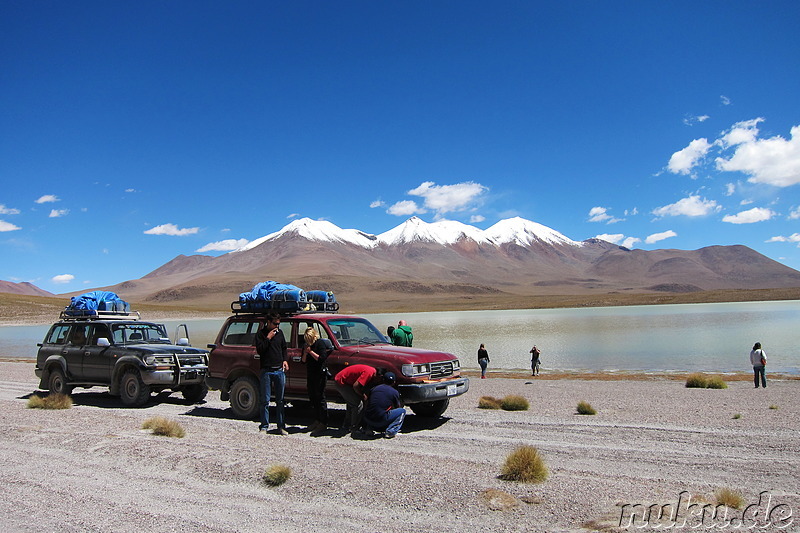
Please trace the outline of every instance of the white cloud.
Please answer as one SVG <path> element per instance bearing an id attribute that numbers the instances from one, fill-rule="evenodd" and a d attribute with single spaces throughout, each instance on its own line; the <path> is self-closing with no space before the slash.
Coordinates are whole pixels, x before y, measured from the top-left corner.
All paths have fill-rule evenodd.
<path id="1" fill-rule="evenodd" d="M 61 200 L 57 197 L 58 196 L 53 195 L 44 195 L 35 201 L 35 203 L 39 204 L 57 202 Z"/>
<path id="2" fill-rule="evenodd" d="M 8 208 L 4 205 L 0 203 L 0 214 L 7 215 L 13 215 L 20 214 L 20 210 L 18 209 L 12 208 Z"/>
<path id="3" fill-rule="evenodd" d="M 645 243 L 652 244 L 668 238 L 676 237 L 677 233 L 672 230 L 667 231 L 653 234 L 645 238 Z"/>
<path id="4" fill-rule="evenodd" d="M 290 219 L 294 219 L 300 216 L 300 214 L 298 213 L 292 213 L 285 218 Z"/>
<path id="5" fill-rule="evenodd" d="M 132 193 L 137 192 L 136 189 L 132 188 L 128 188 L 123 192 L 128 193 Z"/>
<path id="6" fill-rule="evenodd" d="M 484 216 L 480 215 L 472 215 L 470 218 L 470 223 L 478 223 L 482 222 L 486 220 Z"/>
<path id="7" fill-rule="evenodd" d="M 699 195 L 693 195 L 682 199 L 675 203 L 660 207 L 651 212 L 658 217 L 671 216 L 686 216 L 693 217 L 704 216 L 720 210 L 721 208 L 716 201 L 711 200 L 701 199 Z"/>
<path id="8" fill-rule="evenodd" d="M 717 142 L 724 147 L 729 147 L 751 142 L 755 141 L 759 133 L 758 124 L 764 121 L 764 118 L 757 118 L 746 121 L 739 122 L 733 125 L 730 130 L 723 132 L 723 134 Z"/>
<path id="9" fill-rule="evenodd" d="M 6 232 L 11 231 L 20 230 L 21 228 L 11 223 L 1 220 L 0 221 L 0 232 Z"/>
<path id="10" fill-rule="evenodd" d="M 800 207 L 796 207 L 798 208 L 793 208 L 790 212 L 788 216 L 788 219 L 793 220 L 800 219 Z"/>
<path id="11" fill-rule="evenodd" d="M 728 183 L 725 185 L 726 189 L 725 196 L 730 196 L 734 193 L 736 189 L 736 185 L 733 183 Z"/>
<path id="12" fill-rule="evenodd" d="M 604 240 L 604 241 L 616 244 L 620 242 L 625 238 L 624 234 L 600 234 L 595 236 L 596 239 Z"/>
<path id="13" fill-rule="evenodd" d="M 800 233 L 795 233 L 787 237 L 781 236 L 777 236 L 773 237 L 765 242 L 796 242 L 800 243 Z"/>
<path id="14" fill-rule="evenodd" d="M 638 214 L 638 208 L 636 207 L 632 208 L 634 209 L 628 210 L 627 209 L 624 211 L 624 215 L 627 216 L 634 216 Z"/>
<path id="15" fill-rule="evenodd" d="M 52 209 L 49 215 L 49 218 L 57 218 L 65 216 L 69 213 L 69 209 Z"/>
<path id="16" fill-rule="evenodd" d="M 196 250 L 199 253 L 211 251 L 230 251 L 238 249 L 249 243 L 249 240 L 245 239 L 228 239 L 220 241 L 211 242 Z"/>
<path id="17" fill-rule="evenodd" d="M 683 122 L 685 125 L 692 126 L 697 123 L 701 123 L 704 122 L 710 118 L 708 115 L 701 115 L 699 116 L 689 116 L 684 118 Z"/>
<path id="18" fill-rule="evenodd" d="M 52 278 L 51 277 L 51 282 L 58 284 L 65 284 L 70 282 L 74 280 L 75 276 L 70 274 L 63 274 L 61 275 L 57 275 Z"/>
<path id="19" fill-rule="evenodd" d="M 743 206 L 752 204 L 754 201 L 750 199 L 744 199 L 740 201 L 740 205 Z"/>
<path id="20" fill-rule="evenodd" d="M 731 142 L 736 142 L 737 146 L 734 154 L 728 159 L 720 157 L 716 159 L 716 165 L 719 170 L 726 171 L 738 171 L 749 175 L 748 181 L 752 183 L 760 183 L 780 187 L 784 187 L 800 184 L 800 126 L 795 126 L 790 129 L 791 139 L 787 140 L 780 136 L 776 136 L 768 139 L 756 139 L 757 131 L 749 137 L 746 128 L 738 132 Z M 726 138 L 732 136 L 730 132 Z M 754 119 L 758 121 L 763 119 Z"/>
<path id="21" fill-rule="evenodd" d="M 609 224 L 615 223 L 621 221 L 622 219 L 615 218 L 607 213 L 607 208 L 597 206 L 590 209 L 589 214 L 589 222 L 605 222 Z"/>
<path id="22" fill-rule="evenodd" d="M 722 221 L 735 224 L 745 224 L 759 222 L 769 220 L 777 214 L 775 212 L 767 208 L 752 208 L 752 209 L 740 212 L 734 215 L 727 215 L 723 217 Z"/>
<path id="23" fill-rule="evenodd" d="M 199 227 L 187 228 L 179 228 L 175 225 L 171 223 L 167 223 L 152 228 L 143 232 L 146 234 L 153 235 L 185 236 L 186 235 L 195 234 L 199 232 Z"/>
<path id="24" fill-rule="evenodd" d="M 370 203 L 369 207 L 372 208 L 384 207 L 385 206 L 385 202 L 379 199 Z"/>
<path id="25" fill-rule="evenodd" d="M 452 185 L 437 185 L 431 181 L 423 183 L 416 188 L 408 191 L 408 195 L 417 196 L 424 198 L 423 207 L 436 211 L 440 215 L 445 213 L 465 210 L 471 208 L 489 188 L 474 182 L 465 182 Z"/>
<path id="26" fill-rule="evenodd" d="M 724 95 L 721 95 L 720 98 L 722 105 L 726 105 L 725 106 L 731 105 L 731 101 L 730 98 Z"/>
<path id="27" fill-rule="evenodd" d="M 704 138 L 693 140 L 687 147 L 673 154 L 670 158 L 668 165 L 668 170 L 674 174 L 689 175 L 691 171 L 707 153 L 712 145 Z"/>
<path id="28" fill-rule="evenodd" d="M 634 237 L 628 237 L 622 241 L 621 246 L 625 247 L 626 248 L 632 249 L 636 243 L 641 242 L 641 239 Z"/>
<path id="29" fill-rule="evenodd" d="M 422 214 L 428 212 L 420 207 L 415 201 L 405 200 L 396 203 L 387 209 L 387 213 L 399 216 L 408 216 L 416 214 Z"/>

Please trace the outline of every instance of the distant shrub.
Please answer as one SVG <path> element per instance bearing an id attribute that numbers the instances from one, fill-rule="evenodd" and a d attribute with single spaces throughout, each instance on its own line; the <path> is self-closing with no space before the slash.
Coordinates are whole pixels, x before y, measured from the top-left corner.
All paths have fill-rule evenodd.
<path id="1" fill-rule="evenodd" d="M 777 405 L 773 404 L 769 406 L 769 409 L 774 410 L 776 410 L 780 408 Z"/>
<path id="2" fill-rule="evenodd" d="M 596 411 L 589 403 L 584 401 L 580 401 L 577 405 L 577 413 L 581 415 L 595 415 Z"/>
<path id="3" fill-rule="evenodd" d="M 742 414 L 737 413 L 735 414 L 734 414 L 732 418 L 735 420 L 741 419 Z"/>
<path id="4" fill-rule="evenodd" d="M 72 407 L 73 403 L 70 396 L 63 394 L 50 394 L 44 397 L 34 394 L 28 399 L 27 406 L 29 408 L 42 409 L 68 409 Z"/>
<path id="5" fill-rule="evenodd" d="M 707 378 L 702 374 L 696 373 L 688 376 L 685 384 L 686 388 L 706 388 L 708 382 Z"/>
<path id="6" fill-rule="evenodd" d="M 483 396 L 479 399 L 478 408 L 485 409 L 501 409 L 501 400 L 490 396 Z"/>
<path id="7" fill-rule="evenodd" d="M 150 429 L 154 435 L 182 438 L 185 436 L 185 431 L 179 423 L 165 418 L 165 417 L 158 416 L 146 420 L 142 425 L 142 429 Z"/>
<path id="8" fill-rule="evenodd" d="M 715 497 L 717 505 L 723 505 L 735 509 L 740 509 L 744 504 L 744 498 L 740 492 L 727 488 L 720 488 L 715 493 Z"/>
<path id="9" fill-rule="evenodd" d="M 501 471 L 501 479 L 513 481 L 540 483 L 546 480 L 549 474 L 543 459 L 536 448 L 528 445 L 524 445 L 519 447 L 507 457 Z"/>
<path id="10" fill-rule="evenodd" d="M 501 400 L 501 409 L 509 411 L 521 411 L 529 409 L 530 405 L 527 399 L 521 396 L 517 395 L 508 395 Z"/>
<path id="11" fill-rule="evenodd" d="M 278 486 L 283 484 L 290 478 L 292 473 L 291 468 L 285 465 L 277 464 L 270 466 L 265 472 L 261 480 L 267 485 L 272 486 Z"/>
<path id="12" fill-rule="evenodd" d="M 706 388 L 713 389 L 727 389 L 728 387 L 727 383 L 719 376 L 711 376 L 707 381 Z"/>

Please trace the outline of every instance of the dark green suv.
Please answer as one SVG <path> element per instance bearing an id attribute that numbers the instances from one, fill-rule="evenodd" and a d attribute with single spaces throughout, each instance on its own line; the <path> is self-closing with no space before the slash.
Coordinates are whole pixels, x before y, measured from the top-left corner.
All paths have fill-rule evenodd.
<path id="1" fill-rule="evenodd" d="M 191 347 L 186 336 L 171 344 L 164 325 L 140 321 L 138 313 L 112 313 L 94 312 L 87 316 L 71 316 L 62 312 L 61 320 L 54 324 L 39 347 L 35 372 L 41 381 L 39 387 L 55 393 L 71 394 L 73 387 L 89 388 L 96 386 L 108 387 L 112 395 L 119 396 L 125 406 L 141 406 L 147 403 L 152 392 L 170 390 L 182 393 L 185 399 L 194 403 L 204 399 L 208 391 L 205 381 L 208 365 L 208 351 Z"/>

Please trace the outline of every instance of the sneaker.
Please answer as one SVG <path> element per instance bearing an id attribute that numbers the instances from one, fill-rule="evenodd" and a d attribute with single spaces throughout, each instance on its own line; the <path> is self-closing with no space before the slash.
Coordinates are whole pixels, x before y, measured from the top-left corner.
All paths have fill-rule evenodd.
<path id="1" fill-rule="evenodd" d="M 384 438 L 389 439 L 391 439 L 395 437 L 396 435 L 396 433 L 384 433 Z"/>
<path id="2" fill-rule="evenodd" d="M 277 434 L 284 436 L 288 436 L 289 435 L 288 431 L 284 428 L 279 428 Z"/>

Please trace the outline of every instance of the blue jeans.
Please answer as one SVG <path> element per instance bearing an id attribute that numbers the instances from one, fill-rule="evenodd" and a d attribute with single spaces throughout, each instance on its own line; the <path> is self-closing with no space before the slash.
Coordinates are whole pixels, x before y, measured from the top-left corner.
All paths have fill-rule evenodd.
<path id="1" fill-rule="evenodd" d="M 761 365 L 753 366 L 754 374 L 754 380 L 755 388 L 758 388 L 759 384 L 759 375 L 760 377 L 761 383 L 764 388 L 766 388 L 765 366 Z"/>
<path id="2" fill-rule="evenodd" d="M 481 377 L 485 376 L 485 374 L 488 364 L 488 359 L 483 358 L 478 360 L 481 370 Z"/>
<path id="3" fill-rule="evenodd" d="M 269 425 L 269 403 L 271 398 L 274 399 L 276 405 L 277 425 L 281 429 L 285 428 L 284 415 L 284 395 L 286 376 L 282 369 L 274 371 L 262 369 L 260 375 L 261 409 L 261 418 L 260 429 L 267 430 Z"/>
<path id="4" fill-rule="evenodd" d="M 365 418 L 364 420 L 368 426 L 377 431 L 382 431 L 389 435 L 396 435 L 400 430 L 406 414 L 405 408 L 402 407 L 389 410 L 381 421 L 375 421 Z"/>

